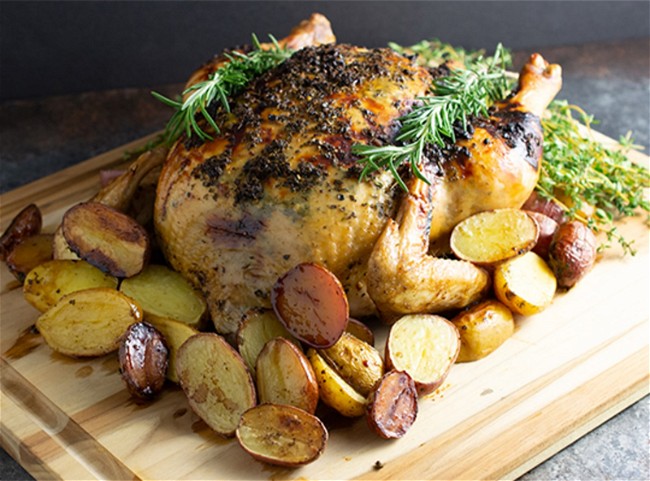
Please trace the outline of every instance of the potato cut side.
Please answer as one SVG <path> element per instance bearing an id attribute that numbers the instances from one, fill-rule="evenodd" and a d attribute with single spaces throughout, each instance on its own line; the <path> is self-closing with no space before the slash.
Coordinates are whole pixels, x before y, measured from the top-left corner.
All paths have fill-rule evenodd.
<path id="1" fill-rule="evenodd" d="M 320 399 L 326 404 L 334 409 L 344 416 L 349 417 L 358 417 L 364 415 L 367 402 L 367 398 L 363 396 L 342 379 L 333 368 L 331 368 L 319 353 L 315 349 L 310 348 L 307 353 L 308 358 L 313 368 L 318 383 Z"/>
<path id="2" fill-rule="evenodd" d="M 166 342 L 169 352 L 169 366 L 166 372 L 166 378 L 177 384 L 179 381 L 176 369 L 176 361 L 179 349 L 185 341 L 194 335 L 199 333 L 199 331 L 184 323 L 173 319 L 158 317 L 148 318 L 145 313 L 145 320 L 155 327 L 163 336 Z"/>
<path id="3" fill-rule="evenodd" d="M 19 281 L 23 282 L 29 272 L 39 265 L 53 259 L 52 238 L 54 237 L 50 234 L 38 234 L 24 239 L 13 247 L 6 259 L 7 266 L 12 273 Z"/>
<path id="4" fill-rule="evenodd" d="M 73 292 L 96 287 L 104 287 L 117 289 L 118 279 L 104 272 L 84 261 L 66 260 L 51 260 L 37 266 L 28 273 L 23 286 L 23 293 L 25 300 L 43 313 L 53 306 L 64 296 Z"/>
<path id="5" fill-rule="evenodd" d="M 272 303 L 275 313 L 288 330 L 298 339 L 313 347 L 320 348 L 325 348 L 334 344 L 345 330 L 347 325 L 349 314 L 348 299 L 340 282 L 330 271 L 319 265 L 306 263 L 299 265 L 292 269 L 277 281 L 272 290 Z"/>
<path id="6" fill-rule="evenodd" d="M 415 421 L 418 410 L 418 396 L 414 380 L 404 371 L 389 371 L 381 380 L 377 388 L 370 397 L 366 419 L 371 430 L 384 439 L 393 439 L 403 437 Z"/>
<path id="7" fill-rule="evenodd" d="M 259 403 L 287 404 L 294 406 L 312 414 L 315 412 L 319 397 L 317 381 L 310 362 L 302 352 L 291 342 L 283 338 L 276 338 L 269 341 L 264 347 L 258 357 L 256 365 L 256 383 Z"/>
<path id="8" fill-rule="evenodd" d="M 207 315 L 207 305 L 202 295 L 195 289 L 178 273 L 162 265 L 151 265 L 147 266 L 143 271 L 132 277 L 123 280 L 120 286 L 121 291 L 139 302 L 148 318 L 159 317 L 175 319 L 200 330 Z"/>
<path id="9" fill-rule="evenodd" d="M 535 221 L 523 211 L 515 209 L 499 209 L 483 212 L 473 215 L 461 222 L 453 229 L 450 240 L 451 247 L 455 255 L 461 259 L 480 265 L 491 265 L 522 254 L 530 250 L 535 246 L 538 236 L 538 227 Z"/>
<path id="10" fill-rule="evenodd" d="M 497 298 L 514 312 L 524 315 L 532 315 L 540 312 L 550 305 L 556 292 L 557 282 L 553 272 L 543 259 L 533 252 L 529 252 L 497 266 L 494 275 L 494 287 Z"/>
<path id="11" fill-rule="evenodd" d="M 290 467 L 295 467 L 307 464 L 318 458 L 324 451 L 328 437 L 328 433 L 322 422 L 316 417 L 302 410 L 290 405 L 262 404 L 244 412 L 236 432 L 237 439 L 244 450 L 257 460 L 271 464 Z"/>
<path id="12" fill-rule="evenodd" d="M 113 289 L 100 287 L 74 292 L 63 297 L 51 308 L 38 318 L 36 326 L 46 342 L 53 350 L 69 356 L 98 356 L 117 350 L 122 336 L 130 325 L 142 319 L 142 311 L 135 301 Z"/>
<path id="13" fill-rule="evenodd" d="M 53 241 L 53 258 L 60 260 L 80 260 L 80 257 L 76 254 L 72 250 L 68 244 L 63 234 L 62 226 L 59 226 L 56 230 L 54 234 Z"/>
<path id="14" fill-rule="evenodd" d="M 451 367 L 457 359 L 461 344 L 459 334 L 454 325 L 443 317 L 432 315 L 408 315 L 401 318 L 391 327 L 386 345 L 385 360 L 388 368 L 398 371 L 405 371 L 414 379 L 419 396 L 431 393 L 443 383 Z"/>
<path id="15" fill-rule="evenodd" d="M 272 311 L 252 311 L 247 313 L 239 328 L 237 335 L 237 346 L 239 351 L 250 370 L 254 372 L 257 358 L 260 353 L 267 342 L 275 338 L 282 337 L 290 340 L 299 347 L 299 342 L 295 339 L 278 319 Z"/>
<path id="16" fill-rule="evenodd" d="M 121 375 L 131 395 L 138 399 L 145 400 L 151 400 L 162 390 L 165 380 L 165 376 L 168 366 L 169 352 L 166 341 L 161 333 L 149 323 L 143 322 L 138 322 L 129 326 L 121 341 L 118 353 Z"/>
<path id="17" fill-rule="evenodd" d="M 457 361 L 462 362 L 474 361 L 489 355 L 511 337 L 515 329 L 515 322 L 511 311 L 501 302 L 494 300 L 487 300 L 460 313 L 452 321 L 459 331 L 461 339 L 461 349 Z"/>
<path id="18" fill-rule="evenodd" d="M 235 434 L 241 415 L 256 404 L 256 395 L 253 380 L 241 357 L 221 336 L 211 333 L 201 333 L 189 338 L 181 347 L 176 358 L 176 367 L 181 386 L 193 411 L 210 427 L 222 436 L 231 437 Z"/>
<path id="19" fill-rule="evenodd" d="M 352 335 L 345 332 L 337 342 L 329 348 L 321 350 L 318 352 L 334 370 L 356 391 L 363 396 L 367 396 L 374 390 L 384 374 L 384 363 L 379 353 L 375 348 Z"/>
<path id="20" fill-rule="evenodd" d="M 90 202 L 75 205 L 64 214 L 62 225 L 62 233 L 70 249 L 81 258 L 116 277 L 130 277 L 141 272 L 147 263 L 150 255 L 150 241 L 146 230 L 130 217 L 102 204 Z"/>
<path id="21" fill-rule="evenodd" d="M 34 204 L 30 204 L 18 213 L 4 232 L 0 237 L 0 260 L 5 261 L 7 257 L 16 245 L 20 243 L 24 240 L 35 235 L 40 234 L 42 226 L 42 216 L 38 207 Z"/>

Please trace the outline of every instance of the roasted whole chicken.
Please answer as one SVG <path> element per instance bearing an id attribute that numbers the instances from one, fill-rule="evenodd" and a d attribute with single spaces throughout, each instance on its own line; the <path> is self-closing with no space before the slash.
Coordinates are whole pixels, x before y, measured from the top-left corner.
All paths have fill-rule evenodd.
<path id="1" fill-rule="evenodd" d="M 539 117 L 561 87 L 560 69 L 534 54 L 522 70 L 516 93 L 496 105 L 489 119 L 474 119 L 460 140 L 444 149 L 430 149 L 420 163 L 429 183 L 416 178 L 409 179 L 409 193 L 404 193 L 389 172 L 380 172 L 359 181 L 360 166 L 350 148 L 355 144 L 391 144 L 400 126 L 398 119 L 409 112 L 420 97 L 428 93 L 436 73 L 389 49 L 369 49 L 336 43 L 326 18 L 315 14 L 280 42 L 297 50 L 289 60 L 259 77 L 231 102 L 231 112 L 218 112 L 216 119 L 222 131 L 211 140 L 181 137 L 170 150 L 159 180 L 154 216 L 156 230 L 168 262 L 204 292 L 218 333 L 233 334 L 250 309 L 270 308 L 270 291 L 279 276 L 302 261 L 322 264 L 338 276 L 347 292 L 352 317 L 380 313 L 386 320 L 406 312 L 437 312 L 464 306 L 480 298 L 488 283 L 488 273 L 466 262 L 433 257 L 429 253 L 430 242 L 445 237 L 457 222 L 476 212 L 496 208 L 521 206 L 535 187 L 541 162 L 542 134 Z M 219 56 L 191 76 L 190 84 L 203 79 L 227 60 Z"/>

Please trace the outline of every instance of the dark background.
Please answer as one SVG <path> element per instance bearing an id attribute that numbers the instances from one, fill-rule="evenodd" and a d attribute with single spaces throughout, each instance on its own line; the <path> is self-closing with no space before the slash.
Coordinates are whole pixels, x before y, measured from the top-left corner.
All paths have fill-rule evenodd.
<path id="1" fill-rule="evenodd" d="M 425 1 L 421 2 L 128 2 L 20 2 L 0 1 L 0 100 L 32 98 L 70 93 L 128 87 L 143 87 L 183 82 L 192 70 L 223 48 L 249 42 L 251 32 L 263 37 L 269 33 L 281 38 L 296 24 L 312 12 L 324 13 L 330 20 L 339 41 L 373 47 L 384 46 L 390 41 L 406 44 L 433 37 L 468 48 L 493 48 L 499 41 L 516 50 L 650 36 L 650 1 L 444 2 Z"/>

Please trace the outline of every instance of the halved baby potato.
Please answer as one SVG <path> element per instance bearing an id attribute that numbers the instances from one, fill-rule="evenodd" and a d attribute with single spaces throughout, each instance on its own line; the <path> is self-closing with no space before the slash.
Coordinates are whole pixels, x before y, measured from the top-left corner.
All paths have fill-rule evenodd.
<path id="1" fill-rule="evenodd" d="M 236 340 L 239 352 L 249 368 L 253 373 L 255 370 L 255 366 L 258 356 L 268 341 L 280 337 L 288 339 L 299 347 L 299 342 L 295 339 L 278 319 L 272 311 L 264 310 L 266 311 L 251 311 L 246 314 L 238 330 Z"/>
<path id="2" fill-rule="evenodd" d="M 557 282 L 553 272 L 543 259 L 532 251 L 517 257 L 497 266 L 494 273 L 494 287 L 497 298 L 514 312 L 527 316 L 540 312 L 550 305 L 556 292 Z"/>
<path id="3" fill-rule="evenodd" d="M 149 260 L 150 252 L 150 240 L 146 230 L 133 219 L 118 211 L 102 204 L 94 202 L 87 202 L 75 205 L 64 214 L 62 224 L 62 233 L 70 249 L 81 258 L 116 277 L 130 277 L 141 272 Z"/>
<path id="4" fill-rule="evenodd" d="M 516 209 L 498 209 L 483 212 L 470 216 L 461 222 L 453 229 L 450 240 L 451 247 L 455 255 L 461 259 L 480 265 L 492 265 L 522 254 L 532 249 L 535 245 L 539 235 L 537 223 L 524 211 Z"/>
<path id="5" fill-rule="evenodd" d="M 307 356 L 313 368 L 318 383 L 320 399 L 326 404 L 334 409 L 344 416 L 349 417 L 358 417 L 364 415 L 367 403 L 367 399 L 341 378 L 333 368 L 329 366 L 320 354 L 315 349 L 311 348 L 307 351 Z"/>
<path id="6" fill-rule="evenodd" d="M 342 285 L 335 275 L 322 266 L 310 263 L 298 264 L 277 281 L 272 290 L 272 306 L 278 318 L 295 337 L 313 347 L 320 348 L 326 348 L 334 344 L 345 330 L 348 322 L 349 312 L 348 300 Z"/>
<path id="7" fill-rule="evenodd" d="M 179 382 L 178 376 L 176 370 L 176 362 L 178 351 L 184 342 L 191 337 L 199 333 L 199 331 L 188 325 L 180 321 L 175 320 L 162 317 L 148 317 L 145 313 L 145 320 L 155 327 L 164 337 L 169 351 L 169 366 L 166 372 L 166 378 L 175 383 Z"/>
<path id="8" fill-rule="evenodd" d="M 34 204 L 30 204 L 24 208 L 17 214 L 4 232 L 0 237 L 0 261 L 4 261 L 15 246 L 27 238 L 41 233 L 42 223 L 42 216 L 39 208 Z"/>
<path id="9" fill-rule="evenodd" d="M 318 458 L 324 451 L 328 437 L 328 433 L 323 423 L 316 417 L 294 406 L 275 404 L 261 404 L 246 411 L 242 416 L 236 431 L 236 435 L 241 447 L 254 458 L 260 461 L 271 464 L 290 467 L 295 467 L 307 464 Z"/>
<path id="10" fill-rule="evenodd" d="M 142 311 L 135 301 L 123 294 L 111 288 L 99 287 L 73 292 L 63 297 L 52 307 L 38 318 L 36 326 L 46 342 L 54 351 L 71 356 L 98 356 L 117 350 L 122 336 L 131 324 L 142 320 Z"/>
<path id="11" fill-rule="evenodd" d="M 435 315 L 420 314 L 403 316 L 395 323 L 391 327 L 385 349 L 385 360 L 388 369 L 407 372 L 413 379 L 419 395 L 426 395 L 436 390 L 444 381 L 451 367 L 457 359 L 461 345 L 460 336 L 455 326 L 445 318 Z"/>
<path id="12" fill-rule="evenodd" d="M 73 292 L 96 287 L 104 287 L 116 289 L 118 282 L 117 278 L 103 272 L 85 261 L 77 260 L 51 260 L 41 264 L 30 271 L 25 279 L 23 287 L 24 299 L 41 312 L 45 312 L 54 305 L 64 296 Z"/>
<path id="13" fill-rule="evenodd" d="M 372 431 L 382 438 L 387 439 L 395 439 L 404 436 L 415 421 L 418 410 L 418 396 L 414 381 L 405 371 L 389 371 L 381 380 L 377 388 L 370 397 L 366 417 L 368 425 Z"/>
<path id="14" fill-rule="evenodd" d="M 258 356 L 255 370 L 258 399 L 260 403 L 285 404 L 292 405 L 312 414 L 315 412 L 319 397 L 317 381 L 310 362 L 298 347 L 287 339 L 279 337 L 268 341 Z"/>
<path id="15" fill-rule="evenodd" d="M 482 358 L 491 353 L 504 343 L 514 333 L 515 324 L 512 312 L 501 302 L 494 300 L 487 300 L 464 311 L 451 320 L 460 333 L 461 343 L 461 349 L 457 361 L 462 362 L 474 361 Z"/>
<path id="16" fill-rule="evenodd" d="M 253 380 L 241 357 L 227 342 L 223 337 L 213 333 L 200 333 L 190 338 L 182 345 L 177 354 L 176 367 L 181 386 L 193 411 L 215 431 L 225 437 L 234 436 L 242 414 L 256 404 L 256 395 Z"/>
<path id="17" fill-rule="evenodd" d="M 373 347 L 345 331 L 338 341 L 332 346 L 326 349 L 319 350 L 320 356 L 356 391 L 363 396 L 367 396 L 374 390 L 384 374 L 384 363 L 378 351 Z"/>
<path id="18" fill-rule="evenodd" d="M 151 264 L 144 268 L 139 274 L 123 280 L 120 286 L 120 290 L 140 303 L 146 315 L 150 319 L 158 317 L 175 319 L 195 328 L 200 329 L 207 314 L 207 304 L 202 295 L 191 286 L 189 282 L 178 273 L 163 265 Z"/>
<path id="19" fill-rule="evenodd" d="M 150 401 L 161 391 L 164 385 L 166 372 L 168 368 L 169 352 L 165 338 L 159 331 L 150 324 L 145 322 L 137 322 L 128 327 L 121 341 L 118 353 L 118 358 L 120 366 L 120 372 L 128 390 L 132 396 L 140 400 Z"/>

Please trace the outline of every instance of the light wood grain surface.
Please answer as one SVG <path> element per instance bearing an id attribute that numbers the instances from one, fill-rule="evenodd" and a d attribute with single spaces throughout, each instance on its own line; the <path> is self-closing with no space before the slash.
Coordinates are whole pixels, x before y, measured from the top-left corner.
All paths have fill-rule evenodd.
<path id="1" fill-rule="evenodd" d="M 621 233 L 636 240 L 637 256 L 624 258 L 616 248 L 606 253 L 592 272 L 571 291 L 557 296 L 551 308 L 536 316 L 518 319 L 516 334 L 494 353 L 481 361 L 454 366 L 445 384 L 434 394 L 421 400 L 417 422 L 405 438 L 392 442 L 381 441 L 369 432 L 363 420 L 326 419 L 331 435 L 325 454 L 311 465 L 295 470 L 275 468 L 254 461 L 232 440 L 221 439 L 191 412 L 182 392 L 173 386 L 151 405 L 138 405 L 129 397 L 120 380 L 115 355 L 74 361 L 53 353 L 31 329 L 39 313 L 22 299 L 21 289 L 3 265 L 0 275 L 0 295 L 2 407 L 1 431 L 3 446 L 36 478 L 85 479 L 442 479 L 515 478 L 648 393 L 649 350 L 648 346 L 649 290 L 648 228 L 640 216 L 620 224 Z M 53 230 L 68 206 L 90 197 L 98 187 L 97 170 L 121 164 L 121 148 L 0 196 L 2 227 L 28 202 L 34 202 L 43 210 L 45 230 Z M 378 346 L 385 337 L 385 329 L 378 329 Z M 648 164 L 648 158 L 639 154 L 637 160 Z M 131 150 L 146 139 L 125 147 Z"/>

